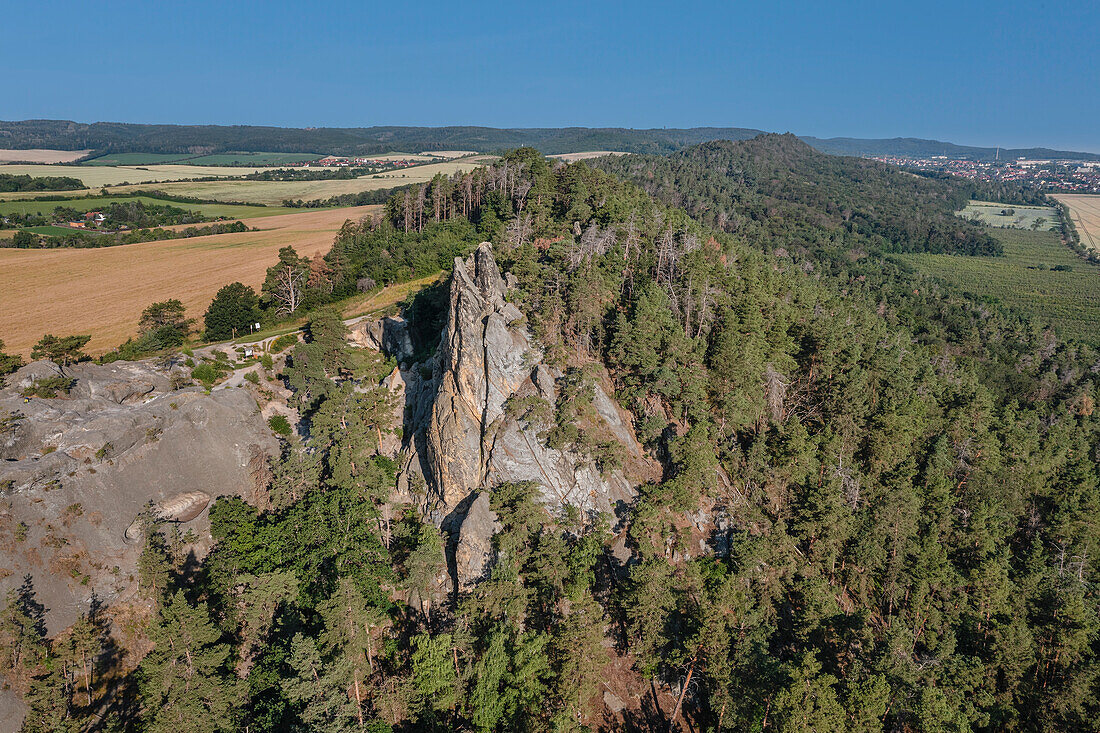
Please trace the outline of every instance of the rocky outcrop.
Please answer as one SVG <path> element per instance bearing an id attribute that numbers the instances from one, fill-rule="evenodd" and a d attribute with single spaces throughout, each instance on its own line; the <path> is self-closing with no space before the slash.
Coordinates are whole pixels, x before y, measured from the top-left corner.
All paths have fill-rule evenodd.
<path id="1" fill-rule="evenodd" d="M 104 365 L 81 364 L 66 368 L 63 376 L 74 381 L 68 395 L 51 399 L 22 397 L 21 390 L 40 378 L 62 374 L 51 362 L 34 362 L 10 377 L 8 386 L 0 391 L 0 595 L 31 576 L 37 598 L 44 604 L 51 633 L 67 626 L 86 608 L 93 594 L 108 604 L 132 591 L 136 560 L 142 546 L 130 525 L 151 502 L 162 519 L 178 522 L 199 536 L 192 549 L 200 554 L 209 543 L 206 508 L 215 496 L 234 493 L 251 499 L 255 488 L 253 473 L 264 455 L 277 455 L 278 445 L 263 420 L 253 397 L 247 389 L 221 389 L 208 394 L 199 387 L 173 388 L 173 378 L 183 375 L 181 367 L 145 361 Z"/>
<path id="2" fill-rule="evenodd" d="M 356 346 L 381 351 L 392 356 L 399 362 L 404 362 L 413 356 L 414 351 L 406 320 L 398 316 L 387 316 L 376 320 L 362 320 L 349 326 L 349 342 Z"/>
<path id="3" fill-rule="evenodd" d="M 539 498 L 553 510 L 569 504 L 587 512 L 612 511 L 619 502 L 629 502 L 634 494 L 631 482 L 620 469 L 603 475 L 589 459 L 571 452 L 550 448 L 539 434 L 540 428 L 505 410 L 508 400 L 534 396 L 552 406 L 557 402 L 560 371 L 544 363 L 541 349 L 527 330 L 522 312 L 506 300 L 506 285 L 488 243 L 484 243 L 467 259 L 456 258 L 445 326 L 436 353 L 429 362 L 401 369 L 387 379 L 387 385 L 404 394 L 403 414 L 405 459 L 399 481 L 402 499 L 420 504 L 424 514 L 449 531 L 453 541 L 453 566 L 459 588 L 466 588 L 487 571 L 492 535 L 498 525 L 488 503 L 493 487 L 505 482 L 532 481 L 540 485 Z M 628 457 L 639 464 L 646 461 L 628 423 L 608 395 L 597 384 L 593 403 L 603 430 L 621 442 Z"/>

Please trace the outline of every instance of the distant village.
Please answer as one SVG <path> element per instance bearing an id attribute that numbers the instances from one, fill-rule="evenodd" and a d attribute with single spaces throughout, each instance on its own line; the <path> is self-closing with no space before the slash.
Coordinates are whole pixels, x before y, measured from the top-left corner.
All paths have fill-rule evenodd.
<path id="1" fill-rule="evenodd" d="M 366 167 L 391 168 L 406 168 L 421 164 L 425 161 L 399 159 L 375 159 L 359 157 L 326 156 L 326 157 L 310 161 L 302 161 L 289 164 L 281 164 L 280 168 L 286 165 L 293 167 Z"/>
<path id="2" fill-rule="evenodd" d="M 899 156 L 872 156 L 875 160 L 911 169 L 940 172 L 981 181 L 1014 181 L 1045 191 L 1100 193 L 1100 161 L 1086 161 L 1042 159 L 1019 159 L 1008 161 L 980 161 L 950 158 L 946 156 L 936 156 L 925 158 L 915 158 Z"/>

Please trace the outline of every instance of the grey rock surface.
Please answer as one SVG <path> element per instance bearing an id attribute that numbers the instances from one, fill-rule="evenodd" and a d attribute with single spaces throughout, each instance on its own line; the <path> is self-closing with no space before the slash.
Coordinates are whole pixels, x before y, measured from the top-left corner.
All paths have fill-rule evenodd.
<path id="1" fill-rule="evenodd" d="M 385 316 L 378 319 L 370 320 L 364 319 L 350 326 L 348 338 L 351 343 L 357 346 L 381 351 L 392 356 L 399 362 L 407 361 L 414 353 L 407 322 L 400 316 Z"/>
<path id="2" fill-rule="evenodd" d="M 247 389 L 217 390 L 207 395 L 199 386 L 172 390 L 173 365 L 142 361 L 74 365 L 63 372 L 75 382 L 67 398 L 23 398 L 21 387 L 44 375 L 59 373 L 55 364 L 37 361 L 14 374 L 0 396 L 0 594 L 20 585 L 30 575 L 37 598 L 47 608 L 46 621 L 51 634 L 65 628 L 86 610 L 93 594 L 108 604 L 131 593 L 142 543 L 126 541 L 126 531 L 149 502 L 165 508 L 165 516 L 199 535 L 193 549 L 200 553 L 209 545 L 207 506 L 217 495 L 234 494 L 250 498 L 255 488 L 252 473 L 258 457 L 278 454 L 277 443 L 264 422 L 253 396 Z"/>
<path id="3" fill-rule="evenodd" d="M 458 588 L 467 588 L 486 572 L 494 523 L 488 500 L 493 487 L 506 482 L 533 481 L 540 485 L 539 497 L 552 511 L 570 505 L 589 512 L 611 512 L 618 502 L 629 502 L 636 492 L 621 470 L 602 475 L 587 459 L 569 451 L 550 448 L 538 434 L 542 427 L 528 424 L 506 413 L 508 399 L 535 395 L 554 405 L 558 396 L 556 382 L 562 373 L 544 363 L 541 350 L 526 328 L 521 310 L 506 301 L 506 286 L 489 243 L 482 243 L 468 259 L 456 258 L 446 321 L 435 356 L 427 363 L 400 370 L 387 378 L 392 390 L 399 381 L 405 396 L 403 415 L 405 460 L 399 481 L 400 499 L 417 503 L 425 515 L 457 537 L 454 563 Z M 607 430 L 624 445 L 628 455 L 639 461 L 646 461 L 629 425 L 612 399 L 597 385 L 594 405 Z"/>
<path id="4" fill-rule="evenodd" d="M 455 549 L 455 565 L 457 577 L 462 579 L 463 583 L 469 585 L 485 578 L 490 568 L 489 560 L 492 553 L 492 536 L 503 528 L 490 508 L 488 495 L 483 492 L 476 495 L 469 507 L 458 530 L 458 536 Z"/>

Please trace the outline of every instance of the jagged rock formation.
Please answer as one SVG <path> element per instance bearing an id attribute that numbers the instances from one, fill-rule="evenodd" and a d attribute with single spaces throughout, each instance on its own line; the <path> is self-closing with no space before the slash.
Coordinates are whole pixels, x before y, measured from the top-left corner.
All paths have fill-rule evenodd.
<path id="1" fill-rule="evenodd" d="M 632 484 L 620 469 L 603 476 L 592 462 L 572 452 L 550 448 L 539 435 L 539 429 L 506 411 L 507 400 L 535 396 L 552 406 L 557 402 L 560 371 L 544 363 L 541 350 L 525 327 L 522 311 L 505 300 L 506 284 L 495 261 L 490 243 L 482 243 L 468 259 L 456 258 L 446 322 L 436 353 L 428 363 L 404 368 L 387 378 L 389 388 L 404 395 L 404 463 L 398 486 L 404 500 L 419 503 L 425 515 L 452 533 L 453 569 L 459 588 L 466 588 L 486 572 L 491 537 L 497 525 L 485 492 L 504 482 L 533 481 L 540 486 L 540 499 L 551 507 L 574 506 L 584 511 L 612 512 L 619 502 L 629 502 L 634 495 Z M 641 465 L 647 463 L 630 427 L 606 392 L 596 385 L 594 404 L 603 428 L 621 442 L 630 461 Z"/>
<path id="2" fill-rule="evenodd" d="M 67 626 L 87 607 L 92 594 L 107 603 L 126 597 L 134 586 L 135 564 L 143 544 L 130 525 L 151 501 L 162 518 L 182 523 L 200 537 L 192 549 L 201 554 L 209 542 L 205 507 L 218 495 L 235 494 L 254 499 L 253 473 L 265 455 L 277 455 L 278 445 L 263 420 L 253 396 L 245 389 L 223 389 L 207 394 L 199 387 L 173 388 L 173 378 L 187 374 L 181 364 L 144 362 L 73 365 L 62 372 L 51 362 L 34 362 L 10 377 L 6 388 L 0 390 L 0 594 L 19 585 L 30 574 L 38 600 L 48 609 L 47 622 L 51 634 Z M 75 380 L 68 396 L 51 399 L 22 397 L 22 390 L 42 378 L 54 376 Z"/>

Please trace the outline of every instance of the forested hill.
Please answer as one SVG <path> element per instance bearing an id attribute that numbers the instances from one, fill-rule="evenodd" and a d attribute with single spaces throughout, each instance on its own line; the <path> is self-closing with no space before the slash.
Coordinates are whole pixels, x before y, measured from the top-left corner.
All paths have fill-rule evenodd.
<path id="1" fill-rule="evenodd" d="M 866 139 L 845 137 L 823 138 L 808 136 L 801 139 L 822 152 L 838 155 L 865 156 L 902 156 L 921 157 L 944 156 L 954 158 L 989 161 L 996 160 L 1013 160 L 1018 158 L 1053 159 L 1100 160 L 1100 154 L 1059 150 L 1041 147 L 1023 148 L 1004 148 L 967 146 L 936 140 L 913 138 Z"/>
<path id="2" fill-rule="evenodd" d="M 423 127 L 381 126 L 354 128 L 285 128 L 269 126 L 163 125 L 99 122 L 91 124 L 60 120 L 0 121 L 0 148 L 43 148 L 73 150 L 91 149 L 99 152 L 208 153 L 232 151 L 309 152 L 343 155 L 366 155 L 397 151 L 467 150 L 481 152 L 497 152 L 528 145 L 548 155 L 573 152 L 607 150 L 637 153 L 664 154 L 710 140 L 745 140 L 763 133 L 759 130 L 735 127 L 663 128 L 657 129 L 569 127 L 565 128 L 496 128 L 472 126 Z M 999 149 L 960 146 L 933 140 L 902 138 L 875 140 L 803 137 L 804 141 L 826 153 L 842 155 L 945 155 L 992 161 Z M 1100 154 L 1034 148 L 998 151 L 1001 159 L 1028 157 L 1097 160 Z"/>
<path id="3" fill-rule="evenodd" d="M 465 150 L 491 153 L 529 145 L 547 154 L 600 150 L 663 154 L 711 139 L 747 139 L 762 133 L 758 130 L 741 128 L 639 129 L 615 128 L 496 128 L 469 126 L 431 127 L 382 126 L 361 128 L 286 128 L 262 126 L 218 126 L 158 125 L 98 122 L 90 124 L 54 120 L 0 121 L 0 148 L 44 148 L 74 150 L 92 149 L 98 152 L 205 153 L 232 151 L 311 152 L 341 155 L 366 155 L 397 151 Z"/>
<path id="4" fill-rule="evenodd" d="M 632 156 L 601 160 L 595 165 L 638 182 L 650 193 L 672 205 L 683 207 L 694 217 L 711 226 L 733 232 L 748 228 L 767 228 L 769 243 L 775 247 L 798 245 L 809 231 L 814 241 L 823 230 L 836 244 L 886 251 L 918 251 L 975 254 L 998 254 L 1000 245 L 983 230 L 954 216 L 973 194 L 973 185 L 956 179 L 934 180 L 914 176 L 891 166 L 864 159 L 823 155 L 792 135 L 767 134 L 744 142 L 716 141 L 694 146 L 666 157 Z"/>
<path id="5" fill-rule="evenodd" d="M 66 723 L 107 713 L 104 730 L 478 731 L 1093 731 L 1100 712 L 1099 487 L 1098 472 L 1100 354 L 943 295 L 868 248 L 894 246 L 886 231 L 918 232 L 951 201 L 946 185 L 840 161 L 840 170 L 788 138 L 771 137 L 740 145 L 706 145 L 672 159 L 613 162 L 666 199 L 678 191 L 702 219 L 710 190 L 718 230 L 592 166 L 548 161 L 532 149 L 514 151 L 492 166 L 404 190 L 387 203 L 385 217 L 345 225 L 325 259 L 301 262 L 290 249 L 272 271 L 299 271 L 303 301 L 319 305 L 354 291 L 362 277 L 381 283 L 441 268 L 487 239 L 507 278 L 487 266 L 409 304 L 420 361 L 396 372 L 411 385 L 456 383 L 448 361 L 462 282 L 492 292 L 508 320 L 472 307 L 464 322 L 479 333 L 521 328 L 532 349 L 472 361 L 474 372 L 505 361 L 553 369 L 554 391 L 504 402 L 505 417 L 531 425 L 533 437 L 603 472 L 624 465 L 625 450 L 589 420 L 605 385 L 659 469 L 638 479 L 632 500 L 616 503 L 614 519 L 546 500 L 541 482 L 501 483 L 490 473 L 461 501 L 486 496 L 483 580 L 468 589 L 439 581 L 472 546 L 436 530 L 433 488 L 409 479 L 412 502 L 397 492 L 404 459 L 385 447 L 384 434 L 413 435 L 392 422 L 389 364 L 349 351 L 338 315 L 315 315 L 282 374 L 311 430 L 284 443 L 282 456 L 261 477 L 261 506 L 223 497 L 209 511 L 216 545 L 197 570 L 174 533 L 148 525 L 139 593 L 152 615 L 125 627 L 144 656 L 96 677 L 119 682 L 99 693 L 80 670 L 77 641 L 40 642 L 18 597 L 0 615 L 0 660 L 22 660 L 8 678 L 26 695 L 30 720 Z M 864 181 L 898 190 L 860 193 Z M 80 729 L 44 723 L 27 731 Z"/>

